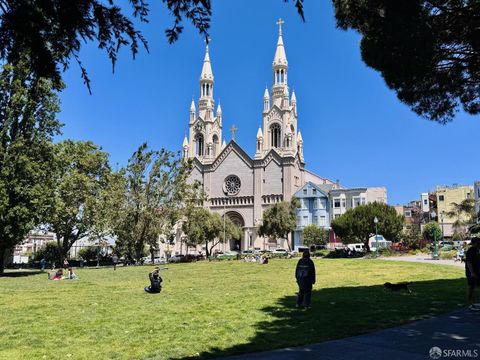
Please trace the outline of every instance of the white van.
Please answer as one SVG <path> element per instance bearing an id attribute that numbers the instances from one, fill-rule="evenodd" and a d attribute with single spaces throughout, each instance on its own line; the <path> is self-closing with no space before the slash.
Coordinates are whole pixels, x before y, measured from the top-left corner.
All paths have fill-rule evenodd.
<path id="1" fill-rule="evenodd" d="M 355 243 L 353 244 L 347 244 L 347 246 L 350 250 L 359 252 L 363 252 L 365 251 L 365 247 L 363 243 Z"/>

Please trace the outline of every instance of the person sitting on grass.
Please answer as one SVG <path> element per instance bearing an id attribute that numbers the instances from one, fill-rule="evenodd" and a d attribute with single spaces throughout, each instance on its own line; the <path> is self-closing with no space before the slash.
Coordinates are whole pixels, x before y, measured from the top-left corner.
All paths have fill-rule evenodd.
<path id="1" fill-rule="evenodd" d="M 63 279 L 71 280 L 75 280 L 79 279 L 78 277 L 73 271 L 72 267 L 69 267 L 68 269 L 67 276 Z"/>
<path id="2" fill-rule="evenodd" d="M 161 291 L 161 285 L 162 279 L 159 275 L 159 269 L 157 266 L 150 274 L 149 272 L 149 277 L 151 284 L 151 285 L 144 288 L 144 290 L 148 293 L 160 293 Z"/>
<path id="3" fill-rule="evenodd" d="M 63 271 L 62 269 L 58 269 L 57 271 L 53 273 L 49 273 L 48 275 L 50 280 L 62 280 L 63 276 Z"/>

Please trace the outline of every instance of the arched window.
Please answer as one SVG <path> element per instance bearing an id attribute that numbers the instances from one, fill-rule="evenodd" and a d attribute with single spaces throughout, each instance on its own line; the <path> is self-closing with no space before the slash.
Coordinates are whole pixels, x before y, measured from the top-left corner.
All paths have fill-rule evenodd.
<path id="1" fill-rule="evenodd" d="M 271 146 L 275 148 L 279 148 L 281 145 L 281 129 L 279 124 L 274 124 L 270 126 L 271 140 Z"/>
<path id="2" fill-rule="evenodd" d="M 202 134 L 197 134 L 195 138 L 196 146 L 196 154 L 199 156 L 203 156 L 204 154 L 204 139 Z"/>
<path id="3" fill-rule="evenodd" d="M 219 140 L 217 135 L 215 134 L 212 139 L 213 145 L 213 155 L 215 158 L 218 154 L 219 146 Z"/>

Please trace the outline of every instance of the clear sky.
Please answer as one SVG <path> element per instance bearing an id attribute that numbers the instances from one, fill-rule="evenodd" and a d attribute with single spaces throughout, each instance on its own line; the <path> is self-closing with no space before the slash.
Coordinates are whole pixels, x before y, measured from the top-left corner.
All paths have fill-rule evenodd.
<path id="1" fill-rule="evenodd" d="M 302 22 L 291 2 L 286 4 L 281 0 L 216 1 L 213 5 L 210 53 L 215 80 L 214 91 L 216 103 L 220 100 L 223 112 L 224 138 L 230 142 L 231 134 L 227 131 L 234 123 L 239 129 L 235 139 L 250 155 L 254 156 L 256 131 L 261 123 L 263 93 L 266 84 L 271 88 L 272 74 L 271 68 L 278 32 L 276 22 L 279 17 L 284 19 L 283 33 L 289 68 L 288 85 L 296 91 L 299 117 L 298 124 L 304 140 L 306 166 L 309 170 L 333 180 L 339 179 L 346 187 L 386 186 L 389 204 L 405 203 L 419 198 L 420 194 L 442 184 L 472 184 L 480 175 L 476 160 L 480 118 L 461 114 L 451 123 L 445 126 L 420 118 L 398 100 L 393 92 L 386 87 L 380 75 L 361 62 L 358 33 L 336 30 L 331 1 L 305 1 L 306 23 Z M 140 28 L 149 42 L 150 53 L 141 50 L 134 61 L 126 48 L 122 51 L 114 75 L 107 55 L 90 44 L 82 50 L 81 57 L 92 81 L 93 94 L 89 95 L 75 63 L 65 75 L 67 89 L 61 94 L 62 108 L 60 119 L 64 122 L 63 137 L 94 141 L 110 153 L 112 164 L 124 165 L 137 147 L 146 140 L 151 147 L 180 150 L 184 136 L 187 132 L 191 99 L 199 97 L 199 80 L 205 45 L 202 37 L 188 23 L 178 43 L 169 46 L 163 30 L 171 24 L 171 19 L 158 2 L 152 1 L 152 16 L 150 24 L 141 24 Z"/>

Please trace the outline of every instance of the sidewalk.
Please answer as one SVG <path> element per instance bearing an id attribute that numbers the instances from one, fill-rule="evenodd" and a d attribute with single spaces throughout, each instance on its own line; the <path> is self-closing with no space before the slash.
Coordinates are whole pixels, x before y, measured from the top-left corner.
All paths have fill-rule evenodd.
<path id="1" fill-rule="evenodd" d="M 379 259 L 384 260 L 402 261 L 411 262 L 416 262 L 433 264 L 442 265 L 451 265 L 460 267 L 465 268 L 465 263 L 459 261 L 449 260 L 441 260 L 443 259 L 433 260 L 430 254 L 420 254 L 418 255 L 398 256 L 386 257 L 382 257 Z M 478 357 L 480 358 L 480 353 Z"/>
<path id="2" fill-rule="evenodd" d="M 461 309 L 449 314 L 439 316 L 394 328 L 383 330 L 369 334 L 300 347 L 282 349 L 259 353 L 247 354 L 229 357 L 223 359 L 234 360 L 254 359 L 259 360 L 308 360 L 312 359 L 331 360 L 350 360 L 354 359 L 369 360 L 415 360 L 438 359 L 469 359 L 480 358 L 480 312 L 473 313 L 466 309 Z M 435 347 L 439 349 L 430 350 Z"/>

